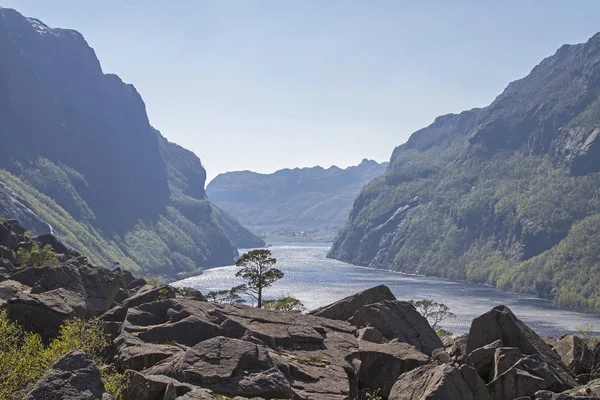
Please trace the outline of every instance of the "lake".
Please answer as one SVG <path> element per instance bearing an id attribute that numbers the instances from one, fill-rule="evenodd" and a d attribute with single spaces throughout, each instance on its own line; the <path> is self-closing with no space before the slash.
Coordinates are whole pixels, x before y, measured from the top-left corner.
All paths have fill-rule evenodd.
<path id="1" fill-rule="evenodd" d="M 285 273 L 284 278 L 265 290 L 265 298 L 276 298 L 288 295 L 300 299 L 309 310 L 326 305 L 365 289 L 381 284 L 387 285 L 398 299 L 405 300 L 430 299 L 447 304 L 457 317 L 442 325 L 457 335 L 469 331 L 471 320 L 498 305 L 506 305 L 523 321 L 541 335 L 559 337 L 565 333 L 574 332 L 579 325 L 590 324 L 596 329 L 600 328 L 600 316 L 563 310 L 553 306 L 551 302 L 534 297 L 505 292 L 483 285 L 448 281 L 435 278 L 416 276 L 382 270 L 354 266 L 343 262 L 327 259 L 326 254 L 330 247 L 329 243 L 274 243 L 270 249 L 278 261 L 276 266 Z M 234 276 L 237 269 L 234 265 L 205 270 L 203 274 L 176 282 L 171 285 L 192 287 L 206 293 L 211 291 L 227 289 L 244 282 Z"/>

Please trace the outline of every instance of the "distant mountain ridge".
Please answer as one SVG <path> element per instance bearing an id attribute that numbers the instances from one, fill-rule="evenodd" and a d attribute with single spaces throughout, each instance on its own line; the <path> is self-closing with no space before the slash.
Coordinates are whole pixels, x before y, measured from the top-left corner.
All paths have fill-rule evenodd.
<path id="1" fill-rule="evenodd" d="M 320 232 L 337 232 L 347 218 L 353 201 L 364 185 L 384 172 L 387 164 L 365 159 L 358 165 L 342 169 L 336 166 L 325 169 L 319 166 L 310 168 L 283 169 L 270 174 L 264 174 L 248 171 L 229 172 L 219 175 L 206 186 L 209 199 L 234 216 L 245 226 L 257 233 L 272 233 L 291 234 L 303 231 Z"/>
<path id="2" fill-rule="evenodd" d="M 150 125 L 142 98 L 133 86 L 124 83 L 115 74 L 104 74 L 93 50 L 78 31 L 52 28 L 33 18 L 26 18 L 13 9 L 0 8 L 0 163 L 0 192 L 0 218 L 18 218 L 27 214 L 29 219 L 20 221 L 29 228 L 43 226 L 30 213 L 14 212 L 27 208 L 48 224 L 69 243 L 92 257 L 94 262 L 106 265 L 118 261 L 126 268 L 162 273 L 190 272 L 196 268 L 232 264 L 237 254 L 236 246 L 259 246 L 265 243 L 239 225 L 235 219 L 217 208 L 207 200 L 204 188 L 206 173 L 199 159 L 192 153 L 168 141 Z M 11 206 L 15 198 L 22 200 L 22 208 Z"/>
<path id="3" fill-rule="evenodd" d="M 439 117 L 428 127 L 414 133 L 408 142 L 394 149 L 387 172 L 366 186 L 355 201 L 349 220 L 337 237 L 330 252 L 330 257 L 359 265 L 398 270 L 491 284 L 503 289 L 534 294 L 555 301 L 559 306 L 600 311 L 600 130 L 600 33 L 583 44 L 562 46 L 554 55 L 545 59 L 524 78 L 512 83 L 487 107 Z"/>

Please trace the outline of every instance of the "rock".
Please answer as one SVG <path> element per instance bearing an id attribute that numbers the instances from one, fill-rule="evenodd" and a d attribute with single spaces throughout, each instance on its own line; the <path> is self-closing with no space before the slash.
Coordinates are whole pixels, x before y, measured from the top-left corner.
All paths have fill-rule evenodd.
<path id="1" fill-rule="evenodd" d="M 67 245 L 60 239 L 51 233 L 47 233 L 39 236 L 35 238 L 35 240 L 41 249 L 47 245 L 50 245 L 56 254 L 63 254 L 70 258 L 76 258 L 81 256 L 81 253 Z"/>
<path id="2" fill-rule="evenodd" d="M 474 368 L 467 365 L 462 365 L 459 369 L 465 382 L 473 395 L 473 400 L 492 400 L 492 397 L 490 395 L 485 383 Z"/>
<path id="3" fill-rule="evenodd" d="M 101 400 L 104 392 L 104 388 L 99 371 L 92 357 L 84 353 L 76 351 L 68 354 L 61 358 L 44 376 L 36 385 L 34 389 L 26 396 L 25 400 Z"/>
<path id="4" fill-rule="evenodd" d="M 502 347 L 495 350 L 494 361 L 493 375 L 490 380 L 496 379 L 499 376 L 506 372 L 522 358 L 522 353 L 520 349 L 516 347 Z"/>
<path id="5" fill-rule="evenodd" d="M 85 301 L 88 316 L 98 316 L 110 309 L 121 287 L 122 281 L 120 275 L 107 269 L 84 265 L 78 266 L 67 264 L 54 267 L 27 268 L 12 275 L 11 279 L 32 287 L 31 294 L 45 293 L 57 289 L 63 289 L 80 294 Z"/>
<path id="6" fill-rule="evenodd" d="M 518 347 L 524 355 L 538 355 L 542 356 L 546 364 L 558 374 L 561 382 L 566 382 L 571 388 L 577 384 L 574 377 L 564 364 L 557 353 L 542 339 L 532 330 L 516 317 L 508 307 L 504 306 L 498 306 L 472 321 L 467 342 L 467 352 L 471 353 L 475 349 L 482 347 L 497 340 L 501 340 L 506 347 Z"/>
<path id="7" fill-rule="evenodd" d="M 14 298 L 8 300 L 5 305 L 8 317 L 21 325 L 24 330 L 40 334 L 46 343 L 57 336 L 59 332 L 59 327 L 68 319 L 74 317 L 84 318 L 88 316 L 85 300 L 80 294 L 60 288 L 40 294 L 29 294 L 21 292 L 17 294 Z"/>
<path id="8" fill-rule="evenodd" d="M 218 393 L 234 396 L 241 395 L 245 397 L 258 396 L 268 398 L 291 398 L 291 387 L 286 378 L 275 365 L 269 354 L 266 347 L 240 340 L 220 336 L 202 342 L 183 353 L 177 354 L 147 370 L 147 374 L 164 375 L 188 383 L 212 390 Z"/>
<path id="9" fill-rule="evenodd" d="M 474 400 L 474 395 L 464 378 L 461 372 L 458 368 L 448 365 L 443 365 L 429 364 L 404 374 L 396 381 L 390 393 L 389 400 L 467 400 Z"/>
<path id="10" fill-rule="evenodd" d="M 348 373 L 354 373 L 345 357 L 358 350 L 354 327 L 345 322 L 305 315 L 277 312 L 238 305 L 229 305 L 204 302 L 186 298 L 176 298 L 144 304 L 129 309 L 123 322 L 119 336 L 116 340 L 116 358 L 120 364 L 132 369 L 141 369 L 140 365 L 147 365 L 159 357 L 168 357 L 170 353 L 179 358 L 181 352 L 201 342 L 220 336 L 244 341 L 260 347 L 267 347 L 273 362 L 287 379 L 296 398 L 341 400 L 349 397 L 351 387 Z"/>
<path id="11" fill-rule="evenodd" d="M 496 340 L 494 342 L 472 351 L 467 358 L 467 365 L 474 367 L 485 382 L 490 382 L 494 376 L 494 369 L 493 371 L 495 351 L 504 345 L 501 340 Z"/>
<path id="12" fill-rule="evenodd" d="M 365 306 L 386 300 L 393 301 L 397 299 L 386 285 L 380 285 L 345 298 L 327 306 L 312 311 L 308 314 L 320 317 L 339 320 L 348 320 L 361 308 Z"/>
<path id="13" fill-rule="evenodd" d="M 359 388 L 364 389 L 369 387 L 372 391 L 380 389 L 379 395 L 387 398 L 393 385 L 400 375 L 419 367 L 428 363 L 429 359 L 426 355 L 420 352 L 415 347 L 405 343 L 395 342 L 380 344 L 365 341 L 360 343 L 358 352 L 351 354 L 349 358 L 355 358 L 359 360 L 360 364 L 357 375 Z"/>
<path id="14" fill-rule="evenodd" d="M 453 359 L 453 360 L 459 364 L 465 364 L 467 360 L 468 355 L 466 351 L 466 347 L 468 338 L 468 334 L 464 334 L 452 339 L 449 342 L 445 347 L 448 353 Z"/>
<path id="15" fill-rule="evenodd" d="M 193 390 L 192 386 L 184 384 L 174 379 L 160 375 L 143 375 L 134 371 L 128 371 L 128 376 L 129 382 L 124 396 L 124 400 L 135 400 L 139 399 L 150 400 L 174 400 L 179 397 L 183 396 Z"/>
<path id="16" fill-rule="evenodd" d="M 357 339 L 360 341 L 366 341 L 374 343 L 383 343 L 387 342 L 386 338 L 383 335 L 378 329 L 371 327 L 366 327 L 357 330 Z"/>
<path id="17" fill-rule="evenodd" d="M 117 350 L 117 354 L 115 358 L 115 363 L 120 370 L 129 370 L 140 371 L 151 367 L 163 360 L 186 349 L 185 346 L 174 344 L 168 344 L 146 343 L 129 333 L 123 332 L 113 343 Z"/>
<path id="18" fill-rule="evenodd" d="M 377 329 L 389 340 L 397 339 L 398 341 L 410 344 L 414 346 L 420 351 L 430 356 L 434 350 L 439 348 L 443 348 L 443 343 L 424 317 L 417 311 L 413 305 L 407 302 L 386 300 L 378 303 L 365 306 L 359 309 L 349 322 L 358 327 L 365 327 L 370 326 Z"/>
<path id="19" fill-rule="evenodd" d="M 445 350 L 440 348 L 433 351 L 431 359 L 433 362 L 437 362 L 439 364 L 453 364 L 453 362 L 452 358 Z"/>
<path id="20" fill-rule="evenodd" d="M 582 385 L 586 385 L 588 383 L 592 380 L 592 378 L 591 374 L 579 374 L 581 375 L 577 375 L 576 379 L 578 383 Z"/>
<path id="21" fill-rule="evenodd" d="M 591 381 L 585 385 L 570 389 L 559 394 L 554 396 L 551 400 L 573 400 L 586 399 L 584 400 L 600 399 L 600 379 L 596 379 Z"/>
<path id="22" fill-rule="evenodd" d="M 518 397 L 527 396 L 533 396 L 537 391 L 544 390 L 559 392 L 569 389 L 573 387 L 571 380 L 565 381 L 561 375 L 546 362 L 545 358 L 538 354 L 524 357 L 507 371 L 495 379 L 487 385 L 491 395 L 496 400 L 512 400 Z"/>
<path id="23" fill-rule="evenodd" d="M 554 348 L 554 349 L 567 367 L 574 375 L 582 374 L 590 371 L 593 361 L 593 356 L 586 343 L 582 339 L 575 335 L 568 335 L 560 339 Z"/>
<path id="24" fill-rule="evenodd" d="M 175 288 L 167 285 L 156 287 L 150 285 L 146 285 L 140 289 L 137 294 L 126 299 L 119 305 L 111 309 L 102 315 L 100 318 L 105 321 L 118 322 L 123 322 L 129 309 L 143 304 L 150 303 L 160 300 L 165 300 L 175 298 L 177 292 Z"/>
<path id="25" fill-rule="evenodd" d="M 197 388 L 176 399 L 179 400 L 222 400 L 223 398 L 218 399 L 214 396 L 212 391 L 205 389 L 197 389 Z M 234 400 L 238 398 L 236 397 Z M 245 400 L 247 399 L 242 399 Z"/>

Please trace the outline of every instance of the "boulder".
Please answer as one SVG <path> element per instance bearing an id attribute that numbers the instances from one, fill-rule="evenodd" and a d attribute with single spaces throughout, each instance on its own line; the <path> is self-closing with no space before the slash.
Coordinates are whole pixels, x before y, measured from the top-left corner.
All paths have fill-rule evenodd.
<path id="1" fill-rule="evenodd" d="M 387 398 L 393 385 L 400 375 L 426 364 L 429 362 L 429 358 L 424 354 L 418 351 L 415 347 L 405 343 L 395 342 L 380 344 L 364 341 L 359 344 L 359 350 L 347 357 L 350 359 L 356 359 L 360 361 L 357 373 L 358 381 L 358 387 L 363 390 L 368 388 L 372 391 L 380 389 L 379 395 Z"/>
<path id="2" fill-rule="evenodd" d="M 465 382 L 473 395 L 473 400 L 493 400 L 486 386 L 486 384 L 475 369 L 467 365 L 462 365 L 459 369 Z"/>
<path id="3" fill-rule="evenodd" d="M 75 317 L 84 318 L 88 316 L 85 300 L 80 294 L 60 288 L 40 294 L 30 294 L 23 292 L 19 292 L 15 297 L 8 300 L 5 305 L 8 317 L 17 322 L 22 326 L 24 330 L 40 334 L 46 343 L 57 336 L 59 332 L 59 327 L 63 324 L 65 320 Z"/>
<path id="4" fill-rule="evenodd" d="M 185 346 L 174 344 L 168 344 L 146 343 L 141 340 L 130 333 L 124 332 L 113 342 L 117 353 L 114 360 L 116 366 L 121 370 L 128 370 L 141 371 L 155 365 L 161 361 L 170 357 L 173 355 L 186 350 Z"/>
<path id="5" fill-rule="evenodd" d="M 472 366 L 485 381 L 488 382 L 492 380 L 494 376 L 494 368 L 493 370 L 495 353 L 497 349 L 503 346 L 501 339 L 472 351 L 467 358 L 467 365 Z"/>
<path id="6" fill-rule="evenodd" d="M 151 285 L 145 285 L 134 295 L 126 299 L 119 305 L 109 310 L 99 318 L 108 322 L 123 322 L 126 317 L 127 313 L 130 308 L 149 303 L 171 299 L 176 297 L 177 290 L 171 286 L 165 285 L 159 287 L 155 287 Z"/>
<path id="7" fill-rule="evenodd" d="M 107 269 L 84 265 L 78 266 L 66 264 L 55 267 L 28 268 L 12 275 L 11 279 L 32 287 L 31 294 L 39 294 L 61 289 L 80 294 L 85 301 L 88 316 L 98 316 L 110 309 L 121 287 L 122 283 L 120 275 Z"/>
<path id="8" fill-rule="evenodd" d="M 366 341 L 374 343 L 384 343 L 388 341 L 378 329 L 371 327 L 367 327 L 358 329 L 356 333 L 358 341 Z"/>
<path id="9" fill-rule="evenodd" d="M 554 393 L 550 391 L 540 391 L 535 394 L 535 400 L 600 400 L 600 378 L 589 382 L 588 384 L 581 386 L 559 393 Z"/>
<path id="10" fill-rule="evenodd" d="M 453 364 L 453 360 L 452 358 L 444 349 L 440 348 L 433 351 L 431 358 L 431 361 L 440 364 Z"/>
<path id="11" fill-rule="evenodd" d="M 386 300 L 393 301 L 397 299 L 386 285 L 380 285 L 345 298 L 327 306 L 309 312 L 310 315 L 326 318 L 340 320 L 348 320 L 361 308 L 365 306 Z"/>
<path id="12" fill-rule="evenodd" d="M 464 334 L 451 339 L 445 346 L 445 348 L 454 361 L 461 365 L 466 363 L 468 354 L 466 352 L 466 347 L 468 338 L 468 334 Z"/>
<path id="13" fill-rule="evenodd" d="M 263 348 L 267 348 L 274 363 L 288 381 L 296 398 L 341 400 L 349 397 L 351 387 L 348 373 L 353 374 L 353 370 L 346 359 L 348 355 L 357 351 L 356 329 L 346 322 L 305 315 L 278 312 L 238 305 L 229 305 L 204 302 L 187 298 L 176 298 L 144 304 L 128 309 L 118 337 L 115 341 L 118 364 L 132 369 L 141 370 L 140 364 L 146 366 L 160 357 L 169 357 L 169 351 L 177 358 L 183 350 L 218 336 L 242 340 Z"/>
<path id="14" fill-rule="evenodd" d="M 27 400 L 101 400 L 104 392 L 104 387 L 102 382 L 100 373 L 92 357 L 84 353 L 75 351 L 68 354 L 61 358 L 44 376 L 36 385 L 32 391 L 24 398 Z"/>
<path id="15" fill-rule="evenodd" d="M 414 346 L 420 351 L 430 356 L 434 350 L 439 348 L 443 348 L 443 343 L 429 324 L 426 318 L 421 315 L 411 303 L 400 301 L 391 301 L 388 300 L 365 306 L 359 309 L 350 320 L 349 322 L 358 327 L 365 327 L 370 326 L 379 330 L 387 340 L 397 339 L 398 341 L 410 344 Z"/>
<path id="16" fill-rule="evenodd" d="M 129 382 L 124 395 L 124 400 L 136 400 L 140 399 L 149 400 L 174 400 L 192 391 L 194 388 L 190 385 L 183 384 L 175 379 L 160 375 L 143 375 L 134 371 L 127 371 L 127 378 Z"/>
<path id="17" fill-rule="evenodd" d="M 456 400 L 471 400 L 475 399 L 474 395 L 459 369 L 450 365 L 443 365 L 429 364 L 404 374 L 395 382 L 390 393 L 389 400 Z M 479 397 L 483 400 L 485 397 Z"/>
<path id="18" fill-rule="evenodd" d="M 567 367 L 574 375 L 577 375 L 589 372 L 592 366 L 593 360 L 593 355 L 587 345 L 582 339 L 575 335 L 567 335 L 559 340 L 554 349 Z"/>
<path id="19" fill-rule="evenodd" d="M 146 371 L 147 374 L 158 375 L 164 375 L 180 381 L 212 390 L 217 393 L 233 396 L 240 395 L 246 397 L 259 396 L 265 398 L 289 398 L 292 394 L 291 388 L 287 379 L 275 365 L 266 347 L 245 341 L 220 336 L 199 343 L 187 351 L 173 356 L 165 360 Z"/>
<path id="20" fill-rule="evenodd" d="M 474 350 L 484 346 L 497 340 L 501 340 L 506 347 L 518 347 L 524 355 L 538 355 L 542 356 L 546 364 L 556 372 L 559 376 L 561 381 L 567 383 L 572 387 L 577 384 L 572 374 L 567 368 L 558 355 L 549 345 L 532 330 L 515 316 L 509 308 L 505 306 L 498 306 L 472 321 L 467 342 L 467 351 L 469 354 Z"/>
<path id="21" fill-rule="evenodd" d="M 516 347 L 501 347 L 496 350 L 494 356 L 494 362 L 493 375 L 490 380 L 496 379 L 499 376 L 506 372 L 522 358 L 522 353 L 520 349 Z"/>
<path id="22" fill-rule="evenodd" d="M 487 385 L 491 395 L 496 400 L 512 400 L 520 397 L 527 396 L 532 397 L 537 391 L 544 390 L 548 390 L 554 392 L 561 392 L 574 386 L 570 380 L 565 381 L 561 375 L 553 368 L 548 364 L 543 356 L 538 354 L 524 357 L 503 374 L 499 376 Z"/>
<path id="23" fill-rule="evenodd" d="M 39 236 L 35 238 L 35 240 L 41 249 L 47 245 L 50 245 L 56 254 L 63 254 L 70 258 L 76 258 L 81 256 L 81 253 L 67 245 L 60 239 L 51 233 L 47 233 Z"/>

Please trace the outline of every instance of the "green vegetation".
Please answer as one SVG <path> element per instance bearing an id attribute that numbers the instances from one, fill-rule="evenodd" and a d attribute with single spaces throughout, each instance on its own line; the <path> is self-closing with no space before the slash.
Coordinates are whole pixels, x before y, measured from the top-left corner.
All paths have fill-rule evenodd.
<path id="1" fill-rule="evenodd" d="M 264 300 L 262 304 L 264 309 L 279 311 L 284 312 L 295 313 L 299 314 L 305 311 L 306 309 L 303 303 L 299 299 L 288 296 L 282 298 L 274 300 Z"/>
<path id="2" fill-rule="evenodd" d="M 106 390 L 116 399 L 120 399 L 125 388 L 126 380 L 113 369 L 103 367 L 100 355 L 109 343 L 102 324 L 99 320 L 88 320 L 74 319 L 67 321 L 61 326 L 59 336 L 47 346 L 44 345 L 40 336 L 29 332 L 25 332 L 15 323 L 8 320 L 5 310 L 0 310 L 0 400 L 7 400 L 20 399 L 24 397 L 24 391 L 34 384 L 64 355 L 75 350 L 80 350 L 90 355 L 96 360 L 101 371 Z"/>
<path id="3" fill-rule="evenodd" d="M 380 394 L 380 388 L 377 389 L 371 392 L 366 392 L 365 395 L 366 399 L 369 400 L 383 400 L 383 398 Z"/>
<path id="4" fill-rule="evenodd" d="M 261 309 L 263 301 L 263 290 L 279 280 L 283 278 L 284 274 L 280 270 L 273 268 L 277 261 L 272 255 L 270 250 L 266 249 L 256 249 L 248 252 L 242 255 L 235 265 L 241 268 L 236 274 L 237 277 L 241 277 L 248 283 L 240 286 L 240 290 L 248 294 L 257 300 L 257 307 Z"/>
<path id="5" fill-rule="evenodd" d="M 228 290 L 212 291 L 205 295 L 206 300 L 211 302 L 231 305 L 236 304 L 241 304 L 246 302 L 240 295 L 245 289 L 245 285 L 239 285 L 241 286 L 236 286 Z"/>
<path id="6" fill-rule="evenodd" d="M 452 313 L 447 305 L 430 300 L 420 300 L 416 301 L 412 300 L 409 302 L 413 304 L 419 313 L 428 320 L 431 326 L 434 330 L 439 331 L 438 335 L 442 335 L 447 336 L 447 331 L 440 328 L 440 324 L 446 320 L 457 316 L 453 313 Z"/>
<path id="7" fill-rule="evenodd" d="M 47 245 L 40 249 L 40 248 L 35 242 L 30 250 L 23 247 L 17 251 L 17 259 L 19 264 L 19 268 L 23 269 L 30 267 L 57 266 L 58 262 L 57 257 L 53 250 L 52 246 Z"/>
<path id="8" fill-rule="evenodd" d="M 546 157 L 516 152 L 498 152 L 492 155 L 468 144 L 466 138 L 459 136 L 451 141 L 439 144 L 423 151 L 400 147 L 394 154 L 392 166 L 385 175 L 367 185 L 356 201 L 349 223 L 343 228 L 329 256 L 363 265 L 371 265 L 409 272 L 493 285 L 506 290 L 533 294 L 553 300 L 562 307 L 595 310 L 600 310 L 600 172 L 576 177 Z M 416 198 L 416 203 L 404 218 L 393 219 L 394 214 Z"/>

